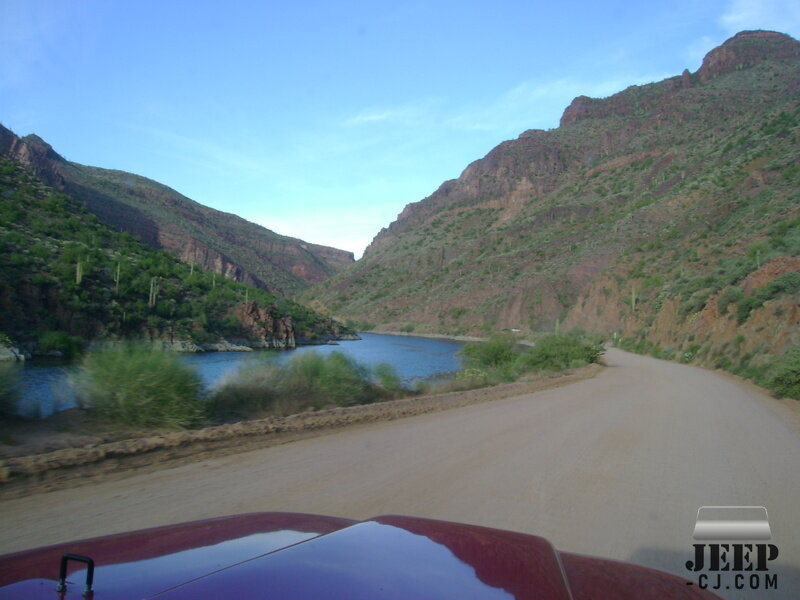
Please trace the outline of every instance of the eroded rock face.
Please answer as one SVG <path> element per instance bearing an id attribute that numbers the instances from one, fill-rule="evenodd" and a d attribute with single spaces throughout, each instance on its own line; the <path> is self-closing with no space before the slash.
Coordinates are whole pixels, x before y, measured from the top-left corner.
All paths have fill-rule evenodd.
<path id="1" fill-rule="evenodd" d="M 275 316 L 275 307 L 261 307 L 254 301 L 247 301 L 236 306 L 233 312 L 246 331 L 249 339 L 265 342 L 265 347 L 280 348 L 294 348 L 296 344 L 294 325 L 290 316 Z"/>
<path id="2" fill-rule="evenodd" d="M 55 167 L 56 162 L 66 163 L 65 159 L 55 152 L 51 146 L 35 135 L 31 135 L 20 138 L 0 124 L 0 154 L 6 155 L 28 169 L 47 184 L 62 190 L 65 186 L 65 180 Z"/>

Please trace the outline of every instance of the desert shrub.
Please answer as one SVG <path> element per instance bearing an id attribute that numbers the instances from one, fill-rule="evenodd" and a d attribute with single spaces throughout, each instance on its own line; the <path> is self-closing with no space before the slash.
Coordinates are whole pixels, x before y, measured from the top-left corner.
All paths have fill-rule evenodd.
<path id="1" fill-rule="evenodd" d="M 307 353 L 295 356 L 289 364 L 284 384 L 286 391 L 313 402 L 331 403 L 341 406 L 363 403 L 370 400 L 370 370 L 342 352 L 333 352 L 325 356 L 315 353 Z"/>
<path id="2" fill-rule="evenodd" d="M 392 367 L 387 364 L 377 365 L 373 370 L 340 352 L 333 352 L 327 355 L 310 352 L 294 356 L 287 364 L 280 364 L 270 358 L 255 360 L 216 385 L 212 393 L 209 407 L 212 415 L 219 420 L 234 417 L 249 417 L 267 414 L 287 415 L 300 412 L 311 407 L 322 407 L 331 405 L 344 406 L 367 403 L 405 395 L 407 391 Z"/>
<path id="3" fill-rule="evenodd" d="M 742 298 L 738 303 L 738 311 L 737 316 L 740 324 L 746 321 L 752 311 L 760 307 L 767 301 L 777 297 L 782 294 L 795 294 L 800 292 L 800 272 L 792 271 L 777 277 L 767 284 L 759 288 L 753 292 L 752 296 Z"/>
<path id="4" fill-rule="evenodd" d="M 280 366 L 271 360 L 275 353 L 269 353 L 250 361 L 235 372 L 224 377 L 213 387 L 209 403 L 209 413 L 214 419 L 222 421 L 256 416 L 266 411 L 276 414 L 289 414 L 300 411 L 300 404 L 289 399 L 280 399 L 278 392 L 281 377 Z"/>
<path id="5" fill-rule="evenodd" d="M 205 405 L 201 394 L 202 382 L 195 370 L 181 362 L 179 358 L 173 354 L 146 346 L 128 344 L 89 353 L 84 358 L 77 373 L 73 379 L 77 396 L 83 406 L 92 409 L 112 421 L 130 426 L 178 429 L 201 424 L 205 416 Z"/>
<path id="6" fill-rule="evenodd" d="M 405 394 L 408 390 L 403 384 L 401 379 L 397 374 L 393 366 L 388 363 L 379 363 L 372 368 L 373 377 L 376 384 L 385 391 L 388 395 L 395 396 L 400 396 Z"/>
<path id="7" fill-rule="evenodd" d="M 488 341 L 468 343 L 459 351 L 467 368 L 495 368 L 510 365 L 514 359 L 515 338 L 513 336 L 504 334 L 497 334 L 490 337 Z"/>
<path id="8" fill-rule="evenodd" d="M 789 349 L 785 354 L 774 361 L 767 376 L 767 387 L 781 396 L 789 397 L 800 400 L 800 345 L 796 345 Z"/>
<path id="9" fill-rule="evenodd" d="M 741 289 L 737 287 L 730 287 L 720 295 L 717 301 L 717 306 L 718 310 L 721 315 L 727 314 L 729 305 L 738 303 L 743 297 L 743 293 Z"/>
<path id="10" fill-rule="evenodd" d="M 559 370 L 581 366 L 591 363 L 597 362 L 604 351 L 602 343 L 568 335 L 552 335 L 538 340 L 534 347 L 516 357 L 515 366 L 518 372 Z"/>
<path id="11" fill-rule="evenodd" d="M 19 397 L 20 373 L 20 368 L 16 363 L 6 362 L 0 362 L 0 418 L 8 417 L 17 413 Z"/>
<path id="12" fill-rule="evenodd" d="M 62 331 L 45 331 L 38 336 L 37 343 L 37 351 L 41 353 L 56 352 L 61 353 L 63 357 L 69 359 L 74 358 L 82 349 L 84 341 L 77 337 L 71 336 L 67 333 Z"/>

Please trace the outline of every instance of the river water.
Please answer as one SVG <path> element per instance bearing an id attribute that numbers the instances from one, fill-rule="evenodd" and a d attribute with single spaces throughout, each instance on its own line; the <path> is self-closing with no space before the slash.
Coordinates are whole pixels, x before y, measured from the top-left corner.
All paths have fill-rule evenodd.
<path id="1" fill-rule="evenodd" d="M 305 346 L 290 350 L 277 351 L 275 360 L 286 363 L 294 356 L 308 352 L 326 354 L 336 351 L 344 352 L 360 363 L 371 366 L 381 363 L 390 363 L 405 384 L 411 384 L 416 380 L 435 379 L 457 371 L 461 368 L 460 361 L 456 354 L 464 343 L 448 340 L 367 333 L 361 333 L 362 340 L 342 341 L 335 345 Z M 22 366 L 20 414 L 31 416 L 44 416 L 74 406 L 75 402 L 69 382 L 69 374 L 78 368 L 73 365 L 30 361 Z M 262 353 L 261 352 L 215 352 L 181 355 L 180 359 L 197 369 L 206 387 L 210 388 L 223 377 L 233 373 L 244 364 Z"/>

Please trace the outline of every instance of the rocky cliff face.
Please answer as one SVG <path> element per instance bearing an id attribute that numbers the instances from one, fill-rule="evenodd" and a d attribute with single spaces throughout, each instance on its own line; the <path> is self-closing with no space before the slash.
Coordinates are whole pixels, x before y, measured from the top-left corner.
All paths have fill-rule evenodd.
<path id="1" fill-rule="evenodd" d="M 576 98 L 565 111 L 558 130 L 524 132 L 468 166 L 458 179 L 445 182 L 429 198 L 409 204 L 392 224 L 378 233 L 361 261 L 303 296 L 339 316 L 396 329 L 458 333 L 486 333 L 504 328 L 551 330 L 557 324 L 607 332 L 616 330 L 661 340 L 653 325 L 673 330 L 689 348 L 709 334 L 708 348 L 727 340 L 684 323 L 708 320 L 716 294 L 735 294 L 747 276 L 772 260 L 800 253 L 800 208 L 796 201 L 800 159 L 800 42 L 774 32 L 743 32 L 708 54 L 701 69 L 645 86 L 633 86 L 606 99 Z M 773 353 L 798 335 L 794 322 L 781 320 L 789 337 L 767 335 L 760 319 L 775 298 L 746 314 L 741 326 L 738 317 L 724 316 L 738 328 L 744 327 L 751 344 Z M 773 308 L 789 315 L 788 305 Z M 749 292 L 740 297 L 745 309 Z"/>
<path id="2" fill-rule="evenodd" d="M 278 348 L 293 348 L 296 344 L 294 327 L 290 316 L 277 316 L 275 308 L 260 307 L 255 301 L 248 301 L 235 307 L 233 313 L 247 332 L 249 339 L 263 342 L 265 347 Z"/>
<path id="3" fill-rule="evenodd" d="M 280 235 L 236 216 L 203 206 L 156 182 L 125 172 L 88 167 L 67 161 L 55 152 L 50 145 L 34 135 L 20 138 L 0 125 L 0 153 L 26 167 L 47 184 L 70 194 L 81 201 L 105 223 L 133 234 L 154 247 L 166 250 L 184 261 L 218 273 L 225 277 L 262 288 L 280 295 L 292 294 L 312 284 L 323 281 L 342 268 L 355 262 L 351 253 Z"/>
<path id="4" fill-rule="evenodd" d="M 66 185 L 64 178 L 59 174 L 55 166 L 66 161 L 54 151 L 52 147 L 36 135 L 31 135 L 20 138 L 0 124 L 0 154 L 8 157 L 28 169 L 37 177 L 49 185 L 58 189 L 64 189 Z"/>

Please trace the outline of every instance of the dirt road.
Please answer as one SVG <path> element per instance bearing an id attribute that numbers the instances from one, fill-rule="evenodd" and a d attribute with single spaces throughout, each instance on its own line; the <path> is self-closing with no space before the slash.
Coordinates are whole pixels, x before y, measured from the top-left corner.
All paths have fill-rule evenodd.
<path id="1" fill-rule="evenodd" d="M 611 350 L 606 354 L 609 367 L 596 378 L 543 392 L 389 422 L 360 426 L 312 439 L 104 483 L 0 502 L 0 553 L 75 538 L 240 512 L 282 510 L 327 514 L 359 519 L 391 512 L 460 521 L 539 534 L 549 538 L 559 549 L 632 561 L 688 576 L 684 563 L 691 558 L 692 529 L 700 505 L 762 505 L 768 508 L 774 543 L 781 553 L 771 571 L 778 574 L 779 589 L 741 592 L 719 590 L 725 598 L 800 598 L 800 411 L 795 401 L 778 401 L 733 378 L 699 369 Z"/>

